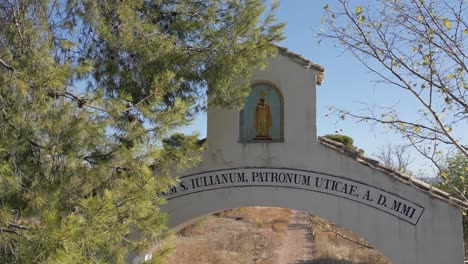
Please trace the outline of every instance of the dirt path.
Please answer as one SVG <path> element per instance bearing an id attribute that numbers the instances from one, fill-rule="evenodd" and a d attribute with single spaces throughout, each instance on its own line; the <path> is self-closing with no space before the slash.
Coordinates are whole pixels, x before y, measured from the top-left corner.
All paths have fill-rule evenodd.
<path id="1" fill-rule="evenodd" d="M 293 211 L 286 236 L 283 242 L 282 246 L 278 251 L 278 264 L 312 264 L 314 252 L 313 245 L 313 240 L 311 231 L 309 227 L 308 228 L 309 223 L 303 212 L 297 211 Z"/>

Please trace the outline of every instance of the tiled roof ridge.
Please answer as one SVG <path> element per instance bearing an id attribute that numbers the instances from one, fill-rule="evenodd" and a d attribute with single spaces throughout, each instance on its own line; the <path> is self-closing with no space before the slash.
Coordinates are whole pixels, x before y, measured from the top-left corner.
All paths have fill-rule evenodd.
<path id="1" fill-rule="evenodd" d="M 426 193 L 433 197 L 455 206 L 463 210 L 468 210 L 468 203 L 464 201 L 458 199 L 452 196 L 448 193 L 432 186 L 432 185 L 425 182 L 417 179 L 405 173 L 400 172 L 393 169 L 383 164 L 378 161 L 364 156 L 357 151 L 348 148 L 341 143 L 324 137 L 318 137 L 318 141 L 323 145 L 339 152 L 345 155 L 354 159 L 358 162 L 373 169 L 375 169 L 407 185 L 409 185 L 418 190 Z"/>
<path id="2" fill-rule="evenodd" d="M 306 58 L 299 54 L 293 52 L 286 48 L 281 46 L 275 45 L 278 49 L 279 53 L 291 59 L 295 62 L 309 69 L 312 69 L 317 71 L 317 85 L 321 85 L 322 81 L 323 81 L 324 77 L 325 68 L 321 65 L 315 63 Z"/>

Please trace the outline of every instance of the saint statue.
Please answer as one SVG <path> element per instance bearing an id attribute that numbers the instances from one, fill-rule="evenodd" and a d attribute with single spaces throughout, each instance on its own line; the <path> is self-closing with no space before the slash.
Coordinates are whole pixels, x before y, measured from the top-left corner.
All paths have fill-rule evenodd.
<path id="1" fill-rule="evenodd" d="M 265 93 L 262 89 L 259 93 L 259 98 L 255 108 L 254 117 L 254 127 L 256 131 L 256 139 L 263 140 L 272 140 L 269 136 L 269 131 L 272 126 L 272 117 L 269 104 L 265 99 Z"/>

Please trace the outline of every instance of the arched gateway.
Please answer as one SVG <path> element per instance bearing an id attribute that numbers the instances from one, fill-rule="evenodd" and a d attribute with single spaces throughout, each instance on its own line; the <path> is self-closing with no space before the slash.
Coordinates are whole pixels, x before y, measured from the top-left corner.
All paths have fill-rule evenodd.
<path id="1" fill-rule="evenodd" d="M 168 203 L 162 209 L 168 213 L 170 227 L 177 228 L 205 214 L 236 207 L 255 206 L 281 207 L 305 211 L 328 219 L 363 237 L 396 264 L 455 264 L 463 262 L 463 242 L 461 212 L 467 205 L 422 182 L 403 175 L 345 148 L 341 144 L 322 138 L 316 139 L 316 84 L 321 84 L 324 68 L 309 61 L 283 48 L 279 48 L 279 55 L 269 60 L 268 68 L 255 72 L 252 82 L 252 91 L 242 112 L 213 109 L 208 110 L 207 146 L 202 164 L 180 177 L 180 185 L 173 188 L 167 196 Z"/>

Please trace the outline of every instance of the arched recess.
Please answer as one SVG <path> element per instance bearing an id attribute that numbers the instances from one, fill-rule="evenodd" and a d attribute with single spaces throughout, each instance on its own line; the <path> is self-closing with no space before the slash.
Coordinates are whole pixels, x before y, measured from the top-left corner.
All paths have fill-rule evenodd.
<path id="1" fill-rule="evenodd" d="M 251 82 L 251 90 L 249 95 L 246 99 L 244 107 L 239 114 L 239 143 L 263 143 L 267 142 L 272 143 L 284 141 L 284 99 L 281 91 L 273 82 L 262 80 Z M 255 127 L 257 116 L 260 100 L 264 100 L 266 109 L 267 109 L 269 115 L 270 125 L 267 129 L 269 135 L 259 136 L 256 132 L 257 127 Z"/>

